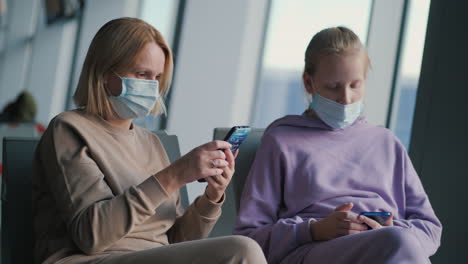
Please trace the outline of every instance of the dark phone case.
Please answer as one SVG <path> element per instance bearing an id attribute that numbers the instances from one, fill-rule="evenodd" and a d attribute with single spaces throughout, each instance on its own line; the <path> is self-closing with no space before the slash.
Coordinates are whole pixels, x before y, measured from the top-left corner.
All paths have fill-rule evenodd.
<path id="1" fill-rule="evenodd" d="M 359 215 L 363 215 L 369 218 L 374 220 L 380 224 L 382 225 L 390 218 L 390 214 L 387 212 L 370 212 L 371 214 L 366 213 L 362 213 Z"/>
<path id="2" fill-rule="evenodd" d="M 225 141 L 229 142 L 229 140 L 230 138 L 237 129 L 248 128 L 250 127 L 248 126 L 235 126 L 231 128 L 224 138 L 223 141 Z M 206 182 L 206 180 L 204 178 L 196 180 L 199 182 Z M 234 153 L 237 149 L 237 148 L 236 149 L 232 149 L 230 150 Z"/>
<path id="3" fill-rule="evenodd" d="M 231 152 L 234 154 L 235 152 L 239 147 L 242 142 L 243 142 L 250 132 L 250 129 L 249 131 L 239 144 L 235 144 L 238 143 L 231 140 L 230 140 L 233 134 L 239 129 L 243 129 L 250 128 L 249 126 L 234 126 L 227 134 L 223 140 L 228 142 L 234 146 L 231 148 Z"/>

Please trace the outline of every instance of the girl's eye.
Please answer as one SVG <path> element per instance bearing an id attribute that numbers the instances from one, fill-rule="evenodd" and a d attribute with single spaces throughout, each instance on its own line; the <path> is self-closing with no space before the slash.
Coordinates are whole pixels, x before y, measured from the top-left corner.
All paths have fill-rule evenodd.
<path id="1" fill-rule="evenodd" d="M 141 77 L 145 77 L 146 75 L 146 73 L 142 72 L 138 73 L 137 72 L 137 76 Z"/>

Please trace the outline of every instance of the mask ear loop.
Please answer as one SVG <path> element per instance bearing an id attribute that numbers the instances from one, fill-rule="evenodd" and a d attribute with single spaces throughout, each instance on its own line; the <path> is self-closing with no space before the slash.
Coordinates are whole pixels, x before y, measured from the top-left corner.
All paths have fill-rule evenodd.
<path id="1" fill-rule="evenodd" d="M 314 101 L 313 95 L 306 90 L 304 86 L 304 88 L 306 93 L 306 98 L 308 105 L 308 110 L 312 110 L 315 102 Z M 313 81 L 311 76 L 309 75 L 310 76 L 309 80 L 310 78 L 310 84 L 312 88 L 314 85 Z"/>
<path id="2" fill-rule="evenodd" d="M 167 108 L 166 108 L 163 95 L 161 94 L 159 90 L 159 86 L 160 82 L 158 81 L 157 93 L 157 97 L 155 105 L 156 108 L 156 104 L 159 108 L 157 114 L 161 114 L 165 116 L 167 116 Z M 156 115 L 152 113 L 150 113 L 154 118 L 154 122 L 156 122 Z"/>
<path id="3" fill-rule="evenodd" d="M 167 108 L 166 108 L 164 100 L 162 95 L 159 95 L 157 100 L 157 104 L 158 104 L 160 109 L 159 109 L 162 115 L 167 116 Z"/>
<path id="4" fill-rule="evenodd" d="M 118 77 L 121 79 L 122 79 L 124 78 L 120 76 L 117 72 L 113 71 L 111 72 L 113 73 Z"/>

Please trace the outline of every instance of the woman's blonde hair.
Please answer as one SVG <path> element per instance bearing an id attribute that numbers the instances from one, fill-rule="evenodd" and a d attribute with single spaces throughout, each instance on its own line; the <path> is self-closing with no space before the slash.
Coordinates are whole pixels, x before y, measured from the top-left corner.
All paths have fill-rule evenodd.
<path id="1" fill-rule="evenodd" d="M 87 113 L 96 114 L 106 119 L 115 117 L 115 113 L 108 98 L 108 94 L 105 87 L 105 75 L 127 69 L 135 63 L 135 59 L 147 43 L 155 42 L 162 49 L 165 55 L 165 62 L 163 75 L 161 76 L 159 90 L 161 96 L 167 95 L 172 78 L 173 68 L 173 62 L 172 53 L 170 48 L 159 31 L 149 24 L 140 19 L 134 18 L 118 18 L 110 21 L 100 28 L 92 40 L 85 59 L 74 98 L 75 104 L 79 107 L 84 109 Z M 153 114 L 160 112 L 166 113 L 165 107 L 161 99 L 152 111 Z"/>
<path id="2" fill-rule="evenodd" d="M 364 51 L 366 58 L 366 73 L 370 65 L 370 60 L 364 46 L 357 35 L 351 29 L 341 26 L 337 27 L 334 27 L 323 29 L 314 36 L 309 43 L 305 53 L 305 66 L 304 71 L 310 75 L 313 76 L 317 70 L 318 65 L 322 57 L 330 55 L 344 55 L 356 52 Z"/>

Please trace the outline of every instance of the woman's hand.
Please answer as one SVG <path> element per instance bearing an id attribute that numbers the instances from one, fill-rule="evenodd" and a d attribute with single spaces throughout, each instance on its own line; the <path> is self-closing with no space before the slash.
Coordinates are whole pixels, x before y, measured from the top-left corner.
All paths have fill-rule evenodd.
<path id="1" fill-rule="evenodd" d="M 363 221 L 358 219 L 358 215 L 349 211 L 352 209 L 353 205 L 352 203 L 346 203 L 336 208 L 335 211 L 325 218 L 316 222 L 311 222 L 312 236 L 314 240 L 330 240 L 341 236 L 358 233 L 369 229 L 367 226 L 363 224 Z"/>
<path id="2" fill-rule="evenodd" d="M 228 142 L 216 140 L 197 147 L 185 155 L 157 174 L 156 176 L 158 180 L 168 193 L 171 193 L 177 190 L 184 185 L 199 179 L 211 176 L 222 175 L 224 172 L 224 168 L 229 166 L 229 163 L 226 159 L 225 151 L 230 151 L 231 146 Z"/>
<path id="3" fill-rule="evenodd" d="M 230 149 L 225 149 L 224 152 L 226 156 L 226 161 L 228 162 L 228 166 L 223 167 L 223 173 L 220 175 L 216 175 L 211 177 L 207 177 L 206 180 L 208 183 L 205 193 L 209 200 L 215 203 L 219 202 L 222 198 L 225 191 L 230 182 L 235 170 L 235 159 L 239 151 L 237 149 L 234 155 L 232 153 Z"/>
<path id="4" fill-rule="evenodd" d="M 383 225 L 380 224 L 376 221 L 363 215 L 361 215 L 357 218 L 361 221 L 365 224 L 366 224 L 372 229 L 379 229 L 383 227 L 389 226 L 393 226 L 393 214 L 392 212 L 390 216 L 387 220 Z"/>

